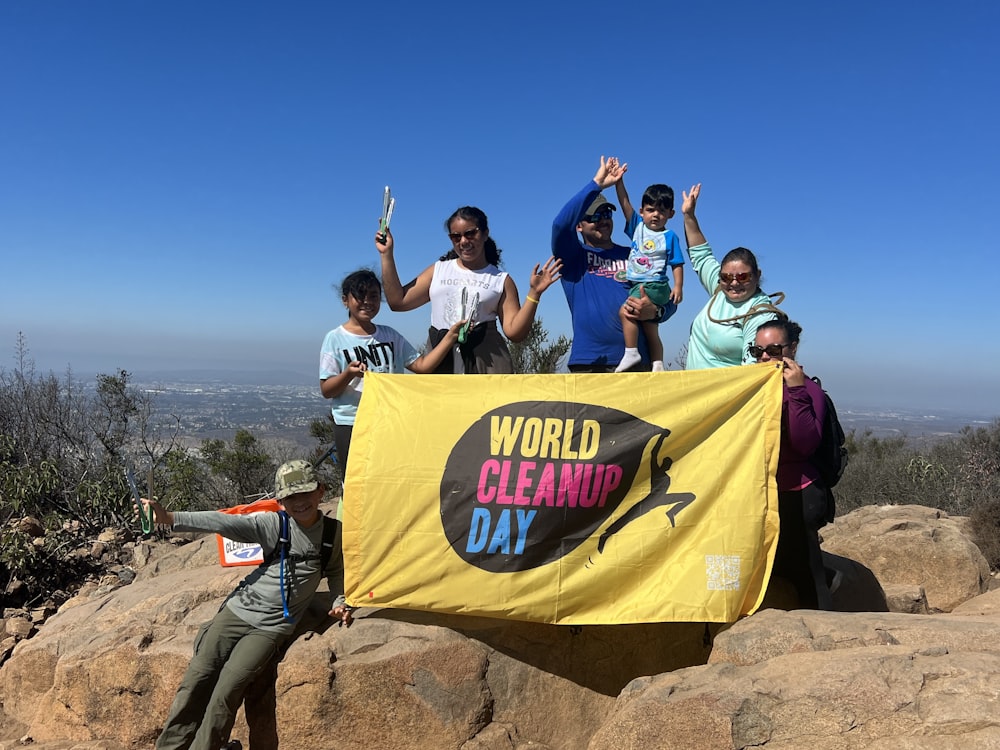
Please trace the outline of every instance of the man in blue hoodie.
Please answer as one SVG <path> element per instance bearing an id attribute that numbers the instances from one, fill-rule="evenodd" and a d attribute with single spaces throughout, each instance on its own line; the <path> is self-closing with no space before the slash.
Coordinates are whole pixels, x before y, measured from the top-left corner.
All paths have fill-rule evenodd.
<path id="1" fill-rule="evenodd" d="M 613 372 L 624 354 L 624 341 L 619 311 L 628 299 L 629 286 L 626 276 L 626 266 L 631 248 L 615 244 L 612 239 L 614 206 L 601 195 L 601 191 L 617 182 L 625 168 L 613 157 L 606 159 L 602 155 L 597 173 L 563 208 L 555 218 L 552 230 L 552 254 L 563 262 L 561 282 L 571 314 L 573 335 L 568 367 L 571 372 Z M 625 313 L 636 321 L 658 319 L 663 313 L 644 293 L 639 299 L 630 299 Z M 641 361 L 632 371 L 649 371 L 650 365 L 645 339 L 640 335 L 639 346 Z"/>

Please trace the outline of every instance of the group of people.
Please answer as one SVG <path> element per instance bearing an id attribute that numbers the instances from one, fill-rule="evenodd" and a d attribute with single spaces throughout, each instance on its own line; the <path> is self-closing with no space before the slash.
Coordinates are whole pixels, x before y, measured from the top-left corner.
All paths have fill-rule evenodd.
<path id="1" fill-rule="evenodd" d="M 458 209 L 444 222 L 451 249 L 405 285 L 400 280 L 394 259 L 395 239 L 386 226 L 375 237 L 382 277 L 365 268 L 347 275 L 339 289 L 348 320 L 327 334 L 320 349 L 320 389 L 331 402 L 338 462 L 346 472 L 352 431 L 366 372 L 463 373 L 513 373 L 513 365 L 506 341 L 520 342 L 529 335 L 542 295 L 559 280 L 572 317 L 572 342 L 567 366 L 570 372 L 662 371 L 664 354 L 657 327 L 673 315 L 683 298 L 683 257 L 677 235 L 665 225 L 674 215 L 674 190 L 660 183 L 645 189 L 639 212 L 634 209 L 623 184 L 628 165 L 602 156 L 596 174 L 561 208 L 552 225 L 552 257 L 532 268 L 523 305 L 514 279 L 501 268 L 501 255 L 483 211 L 470 205 Z M 156 748 L 214 750 L 224 745 L 247 687 L 274 662 L 323 575 L 328 577 L 331 594 L 330 617 L 350 626 L 353 611 L 344 602 L 340 527 L 330 536 L 318 506 L 325 490 L 309 463 L 297 460 L 278 468 L 274 495 L 288 514 L 283 528 L 277 514 L 170 513 L 153 500 L 143 500 L 159 522 L 183 530 L 214 531 L 270 549 L 287 544 L 288 559 L 271 557 L 237 588 L 195 642 L 195 652 Z M 772 576 L 784 579 L 794 588 L 800 607 L 831 608 L 817 533 L 825 521 L 829 494 L 812 459 L 821 442 L 826 405 L 823 392 L 795 360 L 802 329 L 776 307 L 761 288 L 761 271 L 752 251 L 738 246 L 718 261 L 695 216 L 701 184 L 683 192 L 681 208 L 688 260 L 710 298 L 692 322 L 687 354 L 687 369 L 735 366 L 755 361 L 780 363 L 784 379 L 780 447 L 777 477 L 780 530 Z M 409 311 L 430 303 L 431 321 L 424 355 L 397 331 L 375 322 L 384 296 L 392 311 Z M 601 193 L 615 185 L 631 246 L 617 244 L 612 238 L 615 207 Z"/>
<path id="2" fill-rule="evenodd" d="M 353 423 L 367 371 L 434 373 L 511 373 L 512 363 L 505 339 L 518 343 L 528 335 L 543 293 L 559 280 L 571 313 L 572 341 L 567 366 L 570 372 L 663 371 L 663 347 L 657 327 L 672 317 L 683 299 L 684 259 L 679 238 L 666 224 L 675 214 L 673 189 L 662 183 L 645 189 L 638 212 L 632 205 L 623 180 L 629 166 L 614 157 L 601 157 L 596 174 L 561 208 L 552 225 L 551 258 L 532 269 L 523 306 L 514 279 L 501 268 L 501 252 L 493 238 L 484 211 L 468 206 L 458 209 L 444 222 L 451 249 L 407 284 L 401 282 L 394 259 L 395 240 L 389 231 L 374 236 L 381 266 L 381 282 L 371 270 L 355 271 L 341 283 L 341 296 L 349 320 L 328 333 L 321 349 L 320 376 L 322 394 L 331 400 L 339 461 L 346 471 Z M 695 369 L 735 366 L 752 362 L 781 361 L 784 378 L 781 443 L 777 479 L 782 527 L 773 574 L 792 583 L 802 606 L 828 608 L 831 602 L 819 551 L 818 530 L 825 521 L 829 493 L 810 459 L 819 447 L 826 407 L 822 389 L 806 375 L 795 359 L 801 331 L 761 288 L 761 271 L 753 251 L 739 246 L 717 259 L 695 215 L 702 185 L 697 184 L 682 193 L 681 210 L 688 260 L 709 298 L 692 322 L 685 367 Z M 421 356 L 396 330 L 373 322 L 384 296 L 392 311 L 409 311 L 430 303 L 431 321 L 425 355 Z M 617 244 L 613 238 L 615 206 L 601 193 L 614 185 L 630 244 Z"/>
<path id="3" fill-rule="evenodd" d="M 718 261 L 695 215 L 702 185 L 696 184 L 682 194 L 683 227 L 690 264 L 710 298 L 692 321 L 685 368 L 700 369 L 735 366 L 753 362 L 781 362 L 783 378 L 782 419 L 777 482 L 781 530 L 771 576 L 789 582 L 801 607 L 829 609 L 832 605 L 817 532 L 826 523 L 831 489 L 824 486 L 813 458 L 821 443 L 826 410 L 825 396 L 818 384 L 806 376 L 796 357 L 802 328 L 784 314 L 761 288 L 762 273 L 753 251 L 743 247 L 733 248 Z M 635 216 L 622 181 L 628 165 L 602 157 L 596 175 L 564 205 L 552 224 L 552 253 L 562 264 L 561 281 L 570 310 L 573 335 L 568 367 L 571 372 L 600 372 L 659 369 L 657 361 L 663 356 L 656 325 L 672 317 L 682 299 L 683 275 L 676 236 L 664 226 L 674 214 L 672 189 L 664 185 L 652 185 L 644 192 L 640 223 Z M 614 206 L 603 197 L 602 191 L 615 184 L 633 246 L 618 245 L 612 238 Z M 644 249 L 656 248 L 657 261 L 639 264 L 639 269 L 658 269 L 660 286 L 652 296 L 642 276 L 630 267 Z M 628 351 L 636 340 L 635 352 Z"/>

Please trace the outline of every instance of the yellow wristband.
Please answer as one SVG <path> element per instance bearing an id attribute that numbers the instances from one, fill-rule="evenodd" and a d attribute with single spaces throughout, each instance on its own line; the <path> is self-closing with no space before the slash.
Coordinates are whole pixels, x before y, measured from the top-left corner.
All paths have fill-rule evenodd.
<path id="1" fill-rule="evenodd" d="M 540 300 L 532 297 L 530 296 L 526 296 L 526 300 L 527 302 L 531 302 L 535 304 L 539 304 Z"/>

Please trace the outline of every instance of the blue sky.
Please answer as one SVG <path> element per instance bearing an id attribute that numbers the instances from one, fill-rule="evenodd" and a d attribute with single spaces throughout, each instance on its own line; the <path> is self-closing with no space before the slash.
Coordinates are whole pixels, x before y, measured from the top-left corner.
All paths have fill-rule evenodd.
<path id="1" fill-rule="evenodd" d="M 163 371 L 196 368 L 317 372 L 321 338 L 346 317 L 332 286 L 355 268 L 378 264 L 372 239 L 386 183 L 398 198 L 393 226 L 401 276 L 411 278 L 448 247 L 442 222 L 458 205 L 480 205 L 523 296 L 531 266 L 547 257 L 552 216 L 594 174 L 600 154 L 614 154 L 631 164 L 626 183 L 635 199 L 651 181 L 682 189 L 703 182 L 699 214 L 706 236 L 720 252 L 742 244 L 759 254 L 766 291 L 785 291 L 785 307 L 805 328 L 798 358 L 843 403 L 1000 415 L 997 268 L 992 261 L 1000 232 L 998 2 L 693 3 L 621 6 L 635 15 L 628 20 L 604 2 L 518 3 L 150 2 L 0 2 L 0 249 L 4 262 L 0 325 L 0 366 L 12 367 L 17 331 L 22 332 L 40 369 Z M 688 324 L 708 297 L 690 271 L 681 312 L 660 330 L 668 357 L 686 340 Z M 569 333 L 568 310 L 559 288 L 544 295 L 539 314 L 551 333 Z M 393 315 L 384 307 L 379 319 L 421 344 L 430 310 Z"/>

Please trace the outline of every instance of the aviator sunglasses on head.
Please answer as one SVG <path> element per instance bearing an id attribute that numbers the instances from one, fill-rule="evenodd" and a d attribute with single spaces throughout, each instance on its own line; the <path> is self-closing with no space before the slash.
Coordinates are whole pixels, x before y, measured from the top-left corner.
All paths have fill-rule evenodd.
<path id="1" fill-rule="evenodd" d="M 728 284 L 734 282 L 741 284 L 744 284 L 748 282 L 753 278 L 753 274 L 750 272 L 740 272 L 735 274 L 731 274 L 720 271 L 719 278 L 722 284 Z"/>
<path id="2" fill-rule="evenodd" d="M 460 242 L 463 238 L 471 241 L 476 238 L 480 231 L 481 230 L 477 227 L 461 233 L 449 232 L 447 236 L 454 243 Z"/>
<path id="3" fill-rule="evenodd" d="M 762 347 L 755 345 L 751 345 L 748 347 L 748 351 L 751 356 L 756 359 L 760 359 L 765 352 L 772 358 L 777 358 L 782 356 L 784 347 L 785 348 L 790 344 L 772 344 Z"/>

